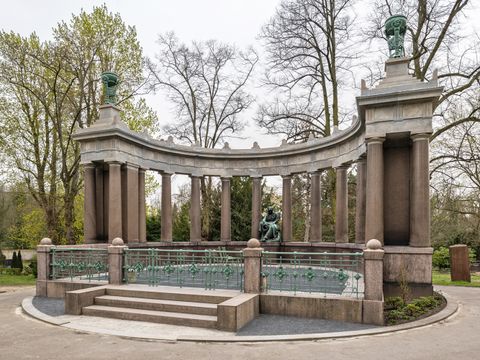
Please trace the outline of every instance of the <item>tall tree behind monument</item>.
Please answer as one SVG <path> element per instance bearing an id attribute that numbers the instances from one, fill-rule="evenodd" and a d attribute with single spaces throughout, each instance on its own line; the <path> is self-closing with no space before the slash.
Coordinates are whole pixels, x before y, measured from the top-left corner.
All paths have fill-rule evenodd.
<path id="1" fill-rule="evenodd" d="M 0 98 L 0 124 L 2 135 L 2 147 L 13 167 L 18 169 L 17 175 L 26 183 L 31 194 L 44 211 L 49 236 L 56 242 L 64 240 L 70 244 L 79 240 L 79 235 L 74 232 L 75 213 L 74 201 L 82 189 L 82 177 L 79 171 L 80 154 L 79 145 L 70 138 L 77 127 L 88 127 L 98 118 L 97 110 L 103 96 L 100 75 L 104 71 L 115 71 L 122 79 L 119 104 L 126 110 L 124 115 L 131 128 L 138 130 L 155 128 L 156 115 L 145 105 L 143 99 L 132 100 L 132 95 L 136 94 L 144 83 L 142 52 L 137 37 L 135 28 L 125 25 L 119 14 L 111 14 L 105 6 L 94 7 L 91 13 L 83 11 L 78 15 L 73 15 L 69 22 L 61 22 L 53 31 L 53 41 L 41 41 L 36 34 L 25 37 L 4 31 L 0 32 L 0 84 L 2 91 Z"/>
<path id="2" fill-rule="evenodd" d="M 223 145 L 229 137 L 237 135 L 244 127 L 245 123 L 238 116 L 251 105 L 254 99 L 245 89 L 258 61 L 258 56 L 252 48 L 242 51 L 231 45 L 212 40 L 201 42 L 193 42 L 190 46 L 183 43 L 171 32 L 159 36 L 159 51 L 156 61 L 148 61 L 148 67 L 154 79 L 152 83 L 153 88 L 164 91 L 173 107 L 176 121 L 164 127 L 164 132 L 185 143 L 206 148 L 214 148 Z M 212 219 L 213 209 L 219 205 L 214 200 L 212 178 L 202 178 L 201 186 L 202 194 L 202 237 L 212 239 Z"/>

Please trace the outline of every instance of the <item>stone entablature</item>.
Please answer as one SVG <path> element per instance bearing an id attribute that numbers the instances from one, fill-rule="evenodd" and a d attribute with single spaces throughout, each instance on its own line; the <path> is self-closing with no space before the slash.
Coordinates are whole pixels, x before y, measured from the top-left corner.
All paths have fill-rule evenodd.
<path id="1" fill-rule="evenodd" d="M 207 149 L 196 146 L 186 146 L 173 143 L 173 141 L 157 140 L 146 134 L 137 133 L 130 130 L 119 119 L 120 110 L 112 105 L 102 105 L 100 121 L 88 128 L 78 130 L 74 138 L 81 142 L 82 163 L 115 161 L 123 163 L 131 163 L 146 169 L 169 173 L 175 173 L 199 176 L 248 176 L 255 177 L 273 175 L 288 175 L 296 173 L 313 172 L 317 170 L 339 166 L 356 160 L 365 152 L 364 137 L 364 126 L 355 116 L 351 126 L 344 130 L 338 130 L 329 137 L 311 140 L 301 144 L 287 144 L 272 148 L 232 149 Z"/>

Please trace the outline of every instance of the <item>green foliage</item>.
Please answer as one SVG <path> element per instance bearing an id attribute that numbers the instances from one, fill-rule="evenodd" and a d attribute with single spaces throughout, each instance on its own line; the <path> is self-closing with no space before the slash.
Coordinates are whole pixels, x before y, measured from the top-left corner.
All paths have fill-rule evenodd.
<path id="1" fill-rule="evenodd" d="M 37 256 L 35 254 L 30 261 L 30 264 L 27 266 L 30 268 L 31 272 L 35 278 L 37 278 L 38 268 Z"/>
<path id="2" fill-rule="evenodd" d="M 437 308 L 443 304 L 443 299 L 440 295 L 436 294 L 434 296 L 430 296 L 417 298 L 407 303 L 400 297 L 391 297 L 385 299 L 385 317 L 387 324 L 392 325 L 400 322 L 413 320 Z"/>
<path id="3" fill-rule="evenodd" d="M 25 286 L 30 285 L 28 286 L 34 285 L 36 280 L 34 276 L 32 275 L 21 275 L 20 272 L 12 273 L 2 273 L 3 270 L 0 268 L 0 281 L 0 286 Z M 20 270 L 18 269 L 13 269 L 14 270 Z M 8 270 L 12 270 L 12 269 L 8 269 Z"/>
<path id="4" fill-rule="evenodd" d="M 17 256 L 16 251 L 14 251 L 12 256 L 11 267 L 12 268 L 17 268 Z"/>
<path id="5" fill-rule="evenodd" d="M 160 211 L 153 209 L 148 209 L 146 217 L 146 237 L 148 242 L 160 241 L 161 237 L 161 218 Z"/>
<path id="6" fill-rule="evenodd" d="M 178 204 L 174 204 L 172 214 L 173 212 L 173 224 L 172 235 L 174 241 L 190 241 L 190 218 L 189 213 L 190 205 L 190 201 L 188 201 Z"/>
<path id="7" fill-rule="evenodd" d="M 432 265 L 437 268 L 440 269 L 446 269 L 450 268 L 450 262 L 449 249 L 445 247 L 441 247 L 435 250 L 434 250 L 432 258 Z"/>
<path id="8" fill-rule="evenodd" d="M 0 275 L 19 275 L 21 274 L 21 270 L 20 269 L 15 267 L 10 267 L 12 268 L 0 268 Z"/>
<path id="9" fill-rule="evenodd" d="M 17 262 L 16 267 L 20 269 L 21 270 L 23 270 L 23 262 L 21 252 L 19 249 L 17 256 Z"/>
<path id="10" fill-rule="evenodd" d="M 80 196 L 82 184 L 79 168 L 79 143 L 72 141 L 72 134 L 78 127 L 82 128 L 92 125 L 98 118 L 98 105 L 102 103 L 103 92 L 100 74 L 106 70 L 116 72 L 121 80 L 118 99 L 124 111 L 122 116 L 132 129 L 156 133 L 156 115 L 146 104 L 143 98 L 134 97 L 144 82 L 142 49 L 138 41 L 135 28 L 125 24 L 119 14 L 112 13 L 104 6 L 93 7 L 91 12 L 81 11 L 67 22 L 63 21 L 53 28 L 52 40 L 43 41 L 35 34 L 25 37 L 0 30 L 0 130 L 2 134 L 0 145 L 6 157 L 6 165 L 13 169 L 41 210 L 43 219 L 36 213 L 13 228 L 11 241 L 18 244 L 36 242 L 46 235 L 56 243 L 75 243 L 80 241 L 81 227 L 76 199 Z M 43 236 L 36 236 L 40 229 Z"/>

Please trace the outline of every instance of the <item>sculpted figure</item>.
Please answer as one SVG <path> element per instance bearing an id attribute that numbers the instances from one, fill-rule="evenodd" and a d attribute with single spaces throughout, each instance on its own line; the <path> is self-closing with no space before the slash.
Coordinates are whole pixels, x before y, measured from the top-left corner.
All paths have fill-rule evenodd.
<path id="1" fill-rule="evenodd" d="M 278 223 L 281 217 L 280 213 L 275 213 L 272 207 L 269 207 L 266 214 L 264 216 L 259 225 L 260 241 L 263 242 L 277 242 L 281 240 L 281 234 Z"/>

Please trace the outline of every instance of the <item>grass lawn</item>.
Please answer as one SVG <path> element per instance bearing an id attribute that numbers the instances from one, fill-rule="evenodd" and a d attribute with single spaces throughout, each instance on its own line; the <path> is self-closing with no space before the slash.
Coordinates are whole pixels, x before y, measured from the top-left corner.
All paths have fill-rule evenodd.
<path id="1" fill-rule="evenodd" d="M 6 275 L 2 274 L 1 276 L 0 274 L 0 286 L 20 286 L 35 285 L 35 281 L 36 281 L 35 277 L 32 275 Z"/>
<path id="2" fill-rule="evenodd" d="M 441 272 L 435 269 L 432 273 L 432 281 L 434 285 L 458 286 L 475 287 L 480 287 L 480 275 L 471 274 L 471 282 L 459 281 L 453 281 L 452 283 L 450 276 L 450 272 Z"/>

